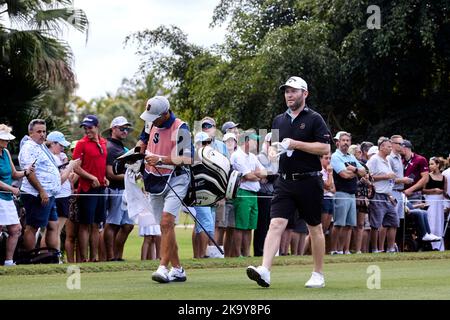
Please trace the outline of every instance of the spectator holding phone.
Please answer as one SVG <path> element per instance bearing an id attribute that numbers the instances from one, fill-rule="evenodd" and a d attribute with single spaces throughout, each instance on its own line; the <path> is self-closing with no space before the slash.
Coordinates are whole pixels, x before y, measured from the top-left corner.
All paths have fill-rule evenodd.
<path id="1" fill-rule="evenodd" d="M 374 180 L 375 194 L 373 200 L 369 205 L 371 232 L 371 238 L 372 252 L 378 252 L 383 251 L 382 246 L 378 251 L 378 231 L 381 226 L 387 228 L 387 238 L 388 246 L 386 252 L 396 252 L 395 245 L 395 238 L 397 229 L 399 225 L 399 219 L 396 210 L 396 199 L 392 196 L 392 192 L 396 175 L 393 171 L 387 157 L 392 152 L 392 144 L 389 138 L 384 137 L 380 137 L 378 141 L 379 152 L 371 157 L 367 163 L 369 169 Z"/>
<path id="2" fill-rule="evenodd" d="M 19 154 L 19 162 L 22 168 L 35 167 L 35 171 L 24 178 L 21 189 L 26 193 L 21 196 L 26 212 L 26 226 L 24 234 L 24 245 L 27 250 L 34 249 L 36 242 L 36 233 L 39 228 L 46 228 L 46 235 L 45 240 L 47 247 L 58 248 L 57 229 L 57 222 L 58 218 L 55 206 L 55 196 L 60 192 L 61 186 L 61 180 L 59 170 L 55 161 L 51 153 L 44 143 L 46 139 L 46 124 L 45 120 L 39 119 L 34 119 L 29 124 L 28 129 L 30 139 L 24 142 Z"/>
<path id="3" fill-rule="evenodd" d="M 403 145 L 403 153 L 404 157 L 403 161 L 404 171 L 404 176 L 410 178 L 414 181 L 409 184 L 405 184 L 404 189 L 405 194 L 409 200 L 417 200 L 421 201 L 422 195 L 422 190 L 425 186 L 428 180 L 429 168 L 427 160 L 422 156 L 416 153 L 412 152 L 413 147 L 412 143 L 408 140 L 404 140 Z"/>

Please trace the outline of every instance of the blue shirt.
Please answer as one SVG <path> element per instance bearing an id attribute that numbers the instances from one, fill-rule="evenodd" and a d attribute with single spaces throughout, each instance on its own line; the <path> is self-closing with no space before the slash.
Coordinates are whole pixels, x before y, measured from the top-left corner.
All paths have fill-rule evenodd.
<path id="1" fill-rule="evenodd" d="M 212 145 L 213 149 L 219 151 L 220 153 L 228 158 L 230 158 L 228 151 L 226 147 L 226 144 L 219 140 L 215 139 L 214 138 Z"/>
<path id="2" fill-rule="evenodd" d="M 0 154 L 0 181 L 6 184 L 11 186 L 13 181 L 12 176 L 12 171 L 10 159 L 6 150 L 2 150 L 2 154 Z M 14 199 L 11 193 L 7 193 L 1 192 L 0 195 L 0 199 L 9 201 Z M 2 190 L 0 191 L 4 191 L 6 190 Z"/>
<path id="3" fill-rule="evenodd" d="M 358 181 L 357 177 L 350 179 L 346 179 L 342 178 L 339 174 L 346 169 L 347 165 L 351 165 L 359 169 L 364 168 L 359 162 L 356 157 L 350 154 L 344 154 L 338 149 L 332 154 L 331 161 L 331 165 L 333 169 L 333 176 L 335 181 L 336 191 L 347 192 L 345 193 L 355 194 L 357 190 L 357 181 Z"/>

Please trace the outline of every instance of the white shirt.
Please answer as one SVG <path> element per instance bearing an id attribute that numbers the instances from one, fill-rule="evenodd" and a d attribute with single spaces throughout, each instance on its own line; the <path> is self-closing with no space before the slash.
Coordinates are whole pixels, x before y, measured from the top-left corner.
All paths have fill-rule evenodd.
<path id="1" fill-rule="evenodd" d="M 25 169 L 32 165 L 36 159 L 35 168 L 35 173 L 38 181 L 50 197 L 58 194 L 61 188 L 61 179 L 60 174 L 52 154 L 44 144 L 38 144 L 31 139 L 28 139 L 23 145 L 19 154 L 19 162 L 22 169 Z M 21 190 L 34 196 L 38 196 L 38 192 L 30 183 L 27 178 L 24 177 Z"/>
<path id="2" fill-rule="evenodd" d="M 241 173 L 244 176 L 254 171 L 258 168 L 263 171 L 264 168 L 255 155 L 251 153 L 247 154 L 240 148 L 237 149 L 231 156 L 230 162 L 234 169 Z M 240 186 L 241 189 L 254 192 L 258 192 L 260 189 L 260 183 L 257 181 L 248 181 L 248 180 L 241 183 Z"/>
<path id="3" fill-rule="evenodd" d="M 444 192 L 446 192 L 449 197 L 450 195 L 450 168 L 447 169 L 442 172 L 442 173 L 445 178 L 446 182 L 446 186 L 444 186 Z"/>
<path id="4" fill-rule="evenodd" d="M 393 153 L 395 152 L 391 152 L 391 154 L 387 156 L 387 160 L 388 160 L 390 164 L 392 169 L 396 175 L 396 178 L 399 179 L 404 178 L 404 169 L 401 156 L 398 154 Z M 405 185 L 401 183 L 397 183 L 394 185 L 394 189 L 399 190 L 403 190 L 404 186 Z"/>
<path id="5" fill-rule="evenodd" d="M 61 190 L 60 191 L 56 196 L 56 198 L 63 198 L 70 197 L 72 192 L 71 188 L 71 184 L 68 178 L 61 186 Z M 53 156 L 58 167 L 59 166 L 63 164 L 65 159 L 67 159 L 67 155 L 65 153 L 61 153 L 58 155 L 53 154 Z"/>
<path id="6" fill-rule="evenodd" d="M 328 171 L 324 168 L 323 167 L 321 172 L 322 174 L 322 178 L 325 183 L 328 179 Z M 324 197 L 330 198 L 328 197 L 333 197 L 336 195 L 330 191 L 325 191 L 324 193 Z"/>
<path id="7" fill-rule="evenodd" d="M 367 166 L 372 176 L 385 175 L 390 173 L 394 173 L 388 160 L 383 158 L 378 154 L 376 154 L 371 157 L 367 163 Z M 381 180 L 374 182 L 375 191 L 378 193 L 389 194 L 392 192 L 394 184 L 394 179 L 390 179 L 388 180 Z"/>

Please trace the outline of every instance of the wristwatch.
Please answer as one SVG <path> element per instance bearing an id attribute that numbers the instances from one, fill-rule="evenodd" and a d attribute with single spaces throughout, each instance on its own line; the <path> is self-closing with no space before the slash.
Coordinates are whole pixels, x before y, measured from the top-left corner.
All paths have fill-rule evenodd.
<path id="1" fill-rule="evenodd" d="M 162 157 L 159 157 L 157 164 L 158 165 L 162 165 L 163 163 L 163 161 Z"/>

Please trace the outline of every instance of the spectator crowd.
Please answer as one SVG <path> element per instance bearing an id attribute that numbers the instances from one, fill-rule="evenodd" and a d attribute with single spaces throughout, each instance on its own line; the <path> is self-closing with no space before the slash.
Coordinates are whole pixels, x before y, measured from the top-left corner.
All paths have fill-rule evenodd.
<path id="1" fill-rule="evenodd" d="M 14 265 L 13 255 L 21 235 L 24 248 L 30 250 L 37 246 L 64 249 L 64 262 L 123 261 L 125 244 L 135 225 L 123 203 L 124 175 L 113 170 L 115 159 L 127 152 L 124 141 L 134 127 L 124 116 L 114 118 L 109 127 L 102 132 L 96 115 L 87 115 L 80 124 L 86 134 L 77 141 L 69 142 L 61 132 L 55 131 L 47 133 L 45 120 L 37 119 L 31 121 L 28 128 L 29 134 L 21 140 L 17 168 L 6 146 L 15 138 L 10 127 L 0 124 L 0 227 L 8 234 L 4 266 Z M 322 205 L 322 230 L 327 240 L 326 250 L 329 254 L 392 253 L 411 249 L 410 237 L 424 250 L 445 250 L 444 231 L 450 205 L 450 178 L 449 159 L 438 157 L 424 158 L 414 149 L 413 142 L 405 139 L 400 135 L 379 138 L 375 143 L 369 142 L 354 143 L 350 132 L 340 131 L 333 138 L 336 151 L 321 157 L 324 195 Z M 203 227 L 194 226 L 192 234 L 193 257 L 197 259 L 220 256 L 215 250 L 210 238 L 223 248 L 225 257 L 262 256 L 265 238 L 270 224 L 270 204 L 278 174 L 279 143 L 276 132 L 265 132 L 261 135 L 251 130 L 242 130 L 239 124 L 229 121 L 219 128 L 212 117 L 204 117 L 193 137 L 194 161 L 198 161 L 198 151 L 205 146 L 209 146 L 229 159 L 231 166 L 243 176 L 235 199 L 223 199 L 211 207 L 193 207 L 196 217 Z M 305 221 L 292 218 L 282 236 L 278 255 L 301 255 L 310 253 L 311 243 Z M 139 235 L 143 238 L 141 259 L 159 259 L 161 248 L 161 225 L 139 227 Z M 24 220 L 22 224 L 16 206 L 17 202 L 23 206 Z M 60 239 L 63 231 L 65 235 L 63 244 Z"/>

